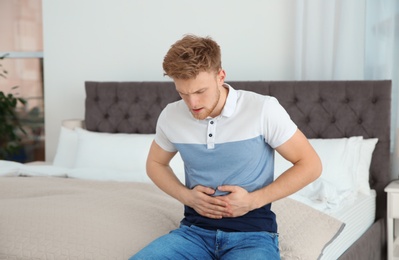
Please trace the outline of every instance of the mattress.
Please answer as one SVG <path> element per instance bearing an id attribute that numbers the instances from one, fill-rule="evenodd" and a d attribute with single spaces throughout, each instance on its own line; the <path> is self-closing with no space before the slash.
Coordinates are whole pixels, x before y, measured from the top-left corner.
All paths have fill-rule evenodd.
<path id="1" fill-rule="evenodd" d="M 376 192 L 372 189 L 370 195 L 360 194 L 358 196 L 353 203 L 345 205 L 327 214 L 340 220 L 345 223 L 345 227 L 340 234 L 331 244 L 327 245 L 321 258 L 322 260 L 336 259 L 346 251 L 373 223 L 375 219 L 376 203 Z"/>

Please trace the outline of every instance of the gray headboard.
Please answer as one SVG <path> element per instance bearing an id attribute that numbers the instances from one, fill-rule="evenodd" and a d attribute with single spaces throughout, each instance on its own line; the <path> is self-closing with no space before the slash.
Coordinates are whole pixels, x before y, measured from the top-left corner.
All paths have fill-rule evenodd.
<path id="1" fill-rule="evenodd" d="M 377 218 L 385 216 L 386 212 L 386 195 L 383 189 L 391 181 L 390 170 L 390 127 L 391 105 L 391 81 L 385 81 L 250 81 L 228 82 L 233 88 L 250 90 L 267 95 L 275 96 L 288 112 L 293 120 L 308 138 L 335 138 L 355 136 L 362 136 L 366 138 L 380 138 L 374 152 L 370 172 L 370 186 L 377 191 Z M 168 103 L 178 100 L 179 96 L 175 90 L 173 82 L 86 82 L 85 124 L 88 130 L 100 132 L 123 133 L 154 133 L 157 119 L 161 111 Z"/>

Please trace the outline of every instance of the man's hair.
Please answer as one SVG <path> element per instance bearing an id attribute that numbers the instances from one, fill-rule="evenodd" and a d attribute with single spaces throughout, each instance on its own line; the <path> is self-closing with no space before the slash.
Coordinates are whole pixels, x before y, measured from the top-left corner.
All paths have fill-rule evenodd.
<path id="1" fill-rule="evenodd" d="M 201 72 L 213 72 L 218 73 L 221 68 L 221 52 L 220 47 L 214 40 L 209 37 L 201 37 L 193 35 L 185 35 L 182 39 L 173 44 L 165 56 L 163 63 L 164 74 L 174 79 L 193 79 Z"/>

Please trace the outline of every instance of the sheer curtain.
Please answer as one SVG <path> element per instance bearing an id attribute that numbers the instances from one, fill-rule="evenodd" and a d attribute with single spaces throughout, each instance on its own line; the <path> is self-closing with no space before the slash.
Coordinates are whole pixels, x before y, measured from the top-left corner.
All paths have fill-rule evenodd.
<path id="1" fill-rule="evenodd" d="M 393 156 L 392 159 L 392 167 L 394 176 L 398 177 L 399 169 L 399 108 L 398 104 L 399 94 L 399 1 L 395 0 L 367 0 L 367 5 L 365 19 L 365 25 L 366 29 L 365 38 L 366 45 L 365 54 L 365 79 L 392 79 L 392 110 L 391 133 L 392 140 L 391 144 Z"/>
<path id="2" fill-rule="evenodd" d="M 308 0 L 297 0 L 295 8 L 296 13 L 295 22 L 295 80 L 347 80 L 392 79 L 392 106 L 391 151 L 393 155 L 393 175 L 398 177 L 399 162 L 398 129 L 399 68 L 399 0 L 340 0 L 330 1 Z"/>
<path id="3" fill-rule="evenodd" d="M 361 1 L 344 0 L 338 1 L 300 0 L 296 2 L 296 12 L 295 45 L 296 51 L 295 76 L 297 80 L 331 80 L 363 79 L 364 73 L 364 17 L 365 3 Z"/>

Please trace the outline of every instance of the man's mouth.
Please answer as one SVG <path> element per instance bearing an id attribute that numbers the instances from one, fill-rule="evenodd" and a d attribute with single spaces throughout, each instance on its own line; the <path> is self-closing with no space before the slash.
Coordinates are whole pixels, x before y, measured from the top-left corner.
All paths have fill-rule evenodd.
<path id="1" fill-rule="evenodd" d="M 203 108 L 199 108 L 197 109 L 193 109 L 191 110 L 195 113 L 199 113 L 202 109 Z"/>

